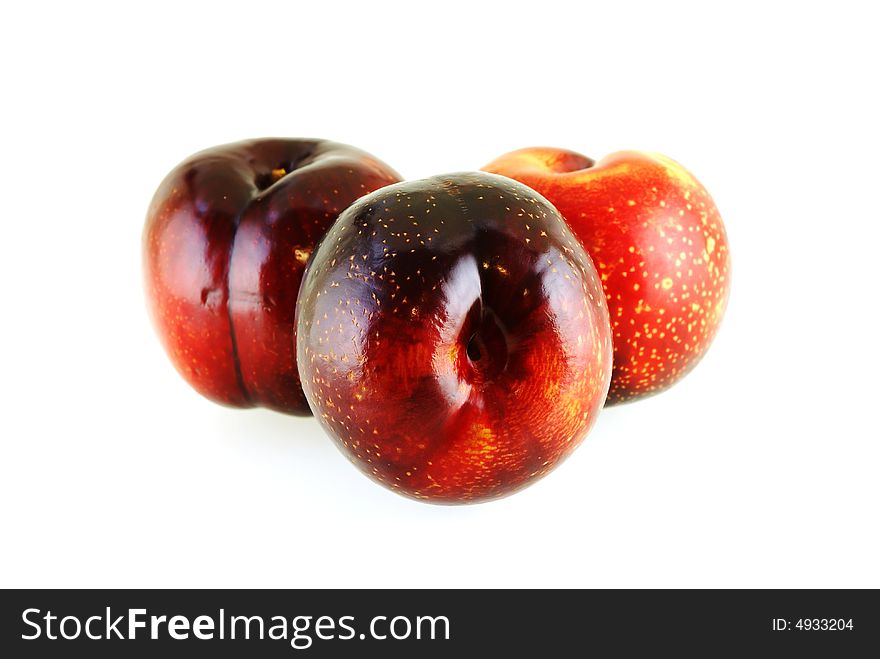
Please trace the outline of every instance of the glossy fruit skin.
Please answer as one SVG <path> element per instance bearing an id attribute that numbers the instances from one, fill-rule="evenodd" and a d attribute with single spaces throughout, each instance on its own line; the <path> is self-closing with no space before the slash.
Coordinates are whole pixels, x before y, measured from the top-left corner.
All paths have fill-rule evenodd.
<path id="1" fill-rule="evenodd" d="M 150 205 L 143 234 L 143 260 L 147 303 L 157 332 L 176 369 L 199 392 L 218 403 L 239 407 L 263 406 L 291 414 L 310 415 L 300 384 L 295 359 L 295 299 L 309 254 L 338 215 L 360 196 L 401 179 L 395 171 L 369 154 L 349 146 L 322 140 L 298 139 L 259 139 L 224 145 L 195 154 L 176 167 L 160 185 Z"/>
<path id="2" fill-rule="evenodd" d="M 361 199 L 341 215 L 317 249 L 303 281 L 298 308 L 298 363 L 306 396 L 320 422 L 342 450 L 364 473 L 402 495 L 437 503 L 477 502 L 507 495 L 542 477 L 574 450 L 588 432 L 605 399 L 611 371 L 610 324 L 598 274 L 585 251 L 553 207 L 534 191 L 506 178 L 477 172 L 448 175 L 392 185 Z"/>
<path id="3" fill-rule="evenodd" d="M 627 402 L 661 392 L 679 381 L 696 365 L 708 349 L 723 317 L 729 296 L 730 255 L 725 227 L 713 200 L 697 179 L 678 163 L 662 155 L 630 151 L 613 154 L 597 162 L 574 151 L 544 147 L 523 149 L 504 155 L 482 169 L 526 183 L 549 199 L 562 213 L 591 256 L 601 276 L 610 311 L 614 345 L 614 371 L 606 405 Z"/>

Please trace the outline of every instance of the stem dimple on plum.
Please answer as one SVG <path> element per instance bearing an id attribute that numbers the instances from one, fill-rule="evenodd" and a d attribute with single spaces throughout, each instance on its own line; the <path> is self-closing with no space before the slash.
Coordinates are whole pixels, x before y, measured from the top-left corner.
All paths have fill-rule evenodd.
<path id="1" fill-rule="evenodd" d="M 480 348 L 480 340 L 479 342 L 476 332 L 468 342 L 466 351 L 469 359 L 473 362 L 479 361 L 482 357 L 482 352 Z"/>
<path id="2" fill-rule="evenodd" d="M 494 312 L 486 306 L 482 306 L 478 320 L 478 325 L 468 339 L 464 349 L 467 356 L 467 369 L 470 381 L 474 384 L 486 384 L 496 380 L 501 373 L 506 369 L 509 356 L 509 348 L 507 336 L 500 320 Z"/>
<path id="3" fill-rule="evenodd" d="M 291 169 L 289 165 L 283 163 L 280 164 L 269 172 L 260 174 L 256 176 L 254 183 L 258 190 L 262 192 L 273 185 L 287 175 Z"/>

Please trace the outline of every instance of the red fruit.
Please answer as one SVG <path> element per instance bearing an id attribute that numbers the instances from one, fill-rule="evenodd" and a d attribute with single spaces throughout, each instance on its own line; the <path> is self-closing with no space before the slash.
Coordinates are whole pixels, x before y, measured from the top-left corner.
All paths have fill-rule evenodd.
<path id="1" fill-rule="evenodd" d="M 590 259 L 555 209 L 536 192 L 509 179 L 480 172 L 442 176 L 390 186 L 361 199 L 341 215 L 316 251 L 302 285 L 298 310 L 298 361 L 305 394 L 318 419 L 347 456 L 369 476 L 404 495 L 444 503 L 471 502 L 504 496 L 544 476 L 579 444 L 592 425 L 607 393 L 611 364 L 610 325 L 599 279 Z"/>
<path id="2" fill-rule="evenodd" d="M 320 140 L 262 139 L 221 146 L 195 154 L 174 169 L 161 184 L 150 205 L 143 236 L 143 250 L 147 300 L 156 329 L 175 367 L 196 390 L 216 402 L 239 407 L 263 406 L 294 414 L 310 414 L 299 381 L 295 358 L 295 310 L 296 296 L 309 254 L 340 212 L 364 194 L 399 180 L 399 176 L 384 163 L 353 147 Z"/>
<path id="3" fill-rule="evenodd" d="M 641 398 L 667 389 L 687 374 L 705 354 L 715 335 L 726 308 L 729 291 L 729 252 L 725 229 L 714 202 L 700 183 L 678 163 L 664 156 L 635 152 L 618 152 L 596 162 L 578 153 L 555 148 L 529 148 L 503 155 L 483 169 L 510 177 L 535 188 L 557 207 L 586 248 L 599 271 L 610 309 L 614 346 L 614 367 L 607 405 Z"/>

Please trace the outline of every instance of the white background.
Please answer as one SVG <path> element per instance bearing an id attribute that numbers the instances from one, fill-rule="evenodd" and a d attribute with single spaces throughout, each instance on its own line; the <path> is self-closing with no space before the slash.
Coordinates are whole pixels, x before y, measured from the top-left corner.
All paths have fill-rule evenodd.
<path id="1" fill-rule="evenodd" d="M 2 235 L 2 438 L 0 448 L 0 586 L 334 587 L 339 586 L 880 587 L 878 403 L 878 72 L 880 53 L 871 3 L 663 3 L 451 2 L 440 3 L 157 3 L 5 3 L 0 15 Z M 195 394 L 172 369 L 147 319 L 141 286 L 140 235 L 147 204 L 165 172 L 190 153 L 219 143 L 268 135 L 325 137 L 370 150 L 410 178 L 479 167 L 510 149 L 539 144 L 569 147 L 597 158 L 625 148 L 661 151 L 686 164 L 711 191 L 727 223 L 733 259 L 732 301 L 721 332 L 704 362 L 675 389 L 647 401 L 605 411 L 581 449 L 555 472 L 526 491 L 495 503 L 444 508 L 403 499 L 368 481 L 341 456 L 313 420 L 218 407 Z"/>

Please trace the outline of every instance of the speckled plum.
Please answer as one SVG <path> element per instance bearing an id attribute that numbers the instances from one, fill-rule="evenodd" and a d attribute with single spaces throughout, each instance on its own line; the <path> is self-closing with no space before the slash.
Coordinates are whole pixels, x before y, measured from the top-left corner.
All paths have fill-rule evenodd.
<path id="1" fill-rule="evenodd" d="M 193 155 L 174 169 L 160 185 L 150 205 L 143 234 L 143 256 L 147 304 L 161 340 L 175 367 L 195 389 L 216 402 L 238 407 L 263 406 L 291 414 L 309 415 L 295 363 L 295 299 L 307 260 L 319 239 L 343 210 L 360 196 L 401 179 L 395 171 L 369 154 L 349 146 L 321 140 L 293 139 L 259 139 L 220 146 Z"/>
<path id="2" fill-rule="evenodd" d="M 364 473 L 400 494 L 437 503 L 476 502 L 504 496 L 540 479 L 575 449 L 589 431 L 605 399 L 610 379 L 612 350 L 608 312 L 598 274 L 586 252 L 555 209 L 538 193 L 510 179 L 480 172 L 447 175 L 389 186 L 362 198 L 343 213 L 319 245 L 303 281 L 298 306 L 298 362 L 305 395 L 320 422 L 342 450 Z"/>
<path id="3" fill-rule="evenodd" d="M 678 163 L 662 155 L 637 152 L 617 152 L 597 162 L 579 153 L 557 148 L 528 148 L 504 155 L 483 168 L 521 181 L 544 195 L 558 208 L 588 251 L 598 269 L 610 309 L 614 346 L 614 367 L 607 405 L 643 398 L 669 388 L 692 370 L 709 348 L 727 307 L 730 282 L 730 256 L 724 224 L 710 195 L 691 173 Z"/>

